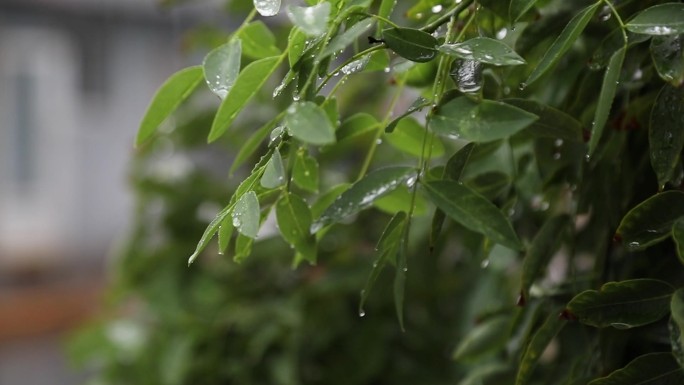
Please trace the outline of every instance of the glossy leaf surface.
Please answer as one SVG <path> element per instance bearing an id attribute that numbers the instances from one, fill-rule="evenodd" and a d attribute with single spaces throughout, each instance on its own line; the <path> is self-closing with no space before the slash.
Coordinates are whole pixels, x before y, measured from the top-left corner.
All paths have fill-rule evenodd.
<path id="1" fill-rule="evenodd" d="M 504 102 L 533 114 L 540 118 L 535 121 L 520 133 L 534 137 L 538 137 L 560 139 L 574 141 L 582 141 L 583 137 L 582 135 L 583 127 L 580 122 L 568 114 L 564 112 L 552 107 L 533 100 L 523 99 L 505 99 Z"/>
<path id="2" fill-rule="evenodd" d="M 303 142 L 318 145 L 330 144 L 335 142 L 335 130 L 322 108 L 312 102 L 307 101 L 305 102 L 295 102 L 287 109 L 287 113 L 285 117 L 285 124 L 291 135 Z"/>
<path id="3" fill-rule="evenodd" d="M 264 23 L 260 21 L 254 21 L 241 30 L 238 37 L 241 41 L 242 51 L 243 55 L 255 59 L 261 59 L 282 54 L 276 46 L 276 40 L 274 35 Z"/>
<path id="4" fill-rule="evenodd" d="M 684 383 L 684 372 L 679 366 L 671 353 L 652 353 L 638 357 L 632 361 L 623 368 L 615 371 L 606 377 L 600 378 L 590 382 L 589 385 L 674 385 Z"/>
<path id="5" fill-rule="evenodd" d="M 684 4 L 672 2 L 672 3 L 661 4 L 653 6 L 641 12 L 633 18 L 626 24 L 626 28 L 630 31 L 637 33 L 652 35 L 667 35 L 680 34 L 684 33 Z"/>
<path id="6" fill-rule="evenodd" d="M 673 178 L 674 171 L 680 160 L 680 155 L 684 146 L 684 87 L 676 88 L 668 84 L 662 88 L 657 97 L 651 112 L 649 130 L 649 147 L 651 164 L 655 172 L 661 189 Z"/>
<path id="7" fill-rule="evenodd" d="M 242 196 L 236 203 L 231 215 L 233 226 L 243 235 L 250 238 L 254 238 L 257 236 L 260 225 L 260 206 L 255 192 L 251 191 Z"/>
<path id="8" fill-rule="evenodd" d="M 511 0 L 509 7 L 509 20 L 514 23 L 516 22 L 530 10 L 535 4 L 538 0 Z"/>
<path id="9" fill-rule="evenodd" d="M 260 181 L 262 187 L 269 189 L 275 188 L 285 183 L 286 181 L 285 175 L 285 171 L 282 158 L 280 152 L 276 147 L 270 159 L 266 165 L 265 169 Z"/>
<path id="10" fill-rule="evenodd" d="M 674 86 L 680 86 L 684 81 L 684 34 L 676 34 L 674 35 L 653 37 L 650 47 L 651 54 L 656 69 L 660 77 Z"/>
<path id="11" fill-rule="evenodd" d="M 473 60 L 497 66 L 523 65 L 527 62 L 506 44 L 498 40 L 484 37 L 477 37 L 461 43 L 449 44 L 445 44 L 439 47 L 440 51 L 454 57 L 464 59 Z"/>
<path id="12" fill-rule="evenodd" d="M 316 263 L 316 243 L 315 236 L 309 232 L 312 221 L 312 215 L 309 207 L 301 197 L 290 193 L 284 193 L 276 203 L 276 218 L 280 232 L 284 239 L 306 260 L 312 263 Z"/>
<path id="13" fill-rule="evenodd" d="M 306 151 L 299 150 L 296 155 L 292 173 L 293 182 L 298 186 L 303 189 L 314 193 L 318 192 L 319 178 L 319 166 L 317 160 L 309 155 Z"/>
<path id="14" fill-rule="evenodd" d="M 383 39 L 388 48 L 406 59 L 417 62 L 427 62 L 434 59 L 437 55 L 437 47 L 438 43 L 437 39 L 430 34 L 416 29 L 406 28 L 390 28 L 383 31 Z"/>
<path id="15" fill-rule="evenodd" d="M 589 145 L 589 155 L 592 155 L 597 148 L 610 112 L 619 82 L 618 81 L 625 56 L 626 51 L 626 47 L 618 50 L 611 58 L 605 73 L 597 106 L 592 124 L 592 130 Z"/>
<path id="16" fill-rule="evenodd" d="M 317 59 L 321 60 L 331 55 L 336 52 L 343 50 L 348 46 L 355 42 L 356 40 L 370 29 L 374 23 L 374 21 L 371 17 L 358 22 L 341 34 L 336 36 L 321 52 Z"/>
<path id="17" fill-rule="evenodd" d="M 310 36 L 319 36 L 326 32 L 328 22 L 330 15 L 331 7 L 330 3 L 326 1 L 310 7 L 302 7 L 291 5 L 287 7 L 287 14 L 289 19 L 306 34 Z"/>
<path id="18" fill-rule="evenodd" d="M 666 238 L 670 235 L 673 223 L 683 215 L 684 211 L 684 193 L 679 191 L 668 191 L 654 195 L 630 210 L 621 221 L 616 233 L 629 250 L 642 250 Z"/>
<path id="19" fill-rule="evenodd" d="M 401 120 L 397 125 L 393 132 L 384 135 L 385 140 L 391 145 L 397 149 L 414 156 L 419 157 L 423 155 L 427 156 L 429 154 L 433 157 L 438 157 L 444 154 L 444 147 L 439 138 L 430 139 L 428 136 L 427 140 L 431 143 L 431 150 L 429 145 L 425 145 L 426 149 L 425 154 L 423 154 L 423 142 L 426 135 L 426 128 L 410 116 Z"/>
<path id="20" fill-rule="evenodd" d="M 234 85 L 240 71 L 241 55 L 242 55 L 241 44 L 241 40 L 235 39 L 211 51 L 204 59 L 203 64 L 203 68 L 205 80 L 211 91 L 223 100 Z"/>

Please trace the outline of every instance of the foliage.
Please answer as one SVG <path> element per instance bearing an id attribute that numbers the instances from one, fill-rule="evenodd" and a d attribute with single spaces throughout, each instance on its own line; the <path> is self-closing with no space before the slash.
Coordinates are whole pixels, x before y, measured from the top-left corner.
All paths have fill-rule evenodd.
<path id="1" fill-rule="evenodd" d="M 221 99 L 218 108 L 169 133 L 155 130 L 163 120 L 191 113 L 178 108 L 198 84 L 198 66 L 173 74 L 152 101 L 136 139 L 140 152 L 134 178 L 140 196 L 137 226 L 122 259 L 117 300 L 137 298 L 123 317 L 94 327 L 74 342 L 74 350 L 103 360 L 102 378 L 112 383 L 431 384 L 575 384 L 682 383 L 684 376 L 681 344 L 684 224 L 682 148 L 684 144 L 684 3 L 653 1 L 420 0 L 410 4 L 389 0 L 309 0 L 305 6 L 286 5 L 275 23 L 264 17 L 279 14 L 280 0 L 257 0 L 241 26 L 207 54 L 201 69 L 210 90 Z M 149 171 L 170 144 L 187 157 L 200 151 L 199 136 L 207 136 L 214 151 L 238 150 L 230 171 L 239 173 L 237 188 L 223 178 L 225 158 L 213 158 L 210 174 L 200 169 L 165 179 Z M 208 227 L 200 215 L 218 203 Z M 151 207 L 161 207 L 162 217 L 153 215 Z M 239 265 L 221 256 L 225 249 Z"/>

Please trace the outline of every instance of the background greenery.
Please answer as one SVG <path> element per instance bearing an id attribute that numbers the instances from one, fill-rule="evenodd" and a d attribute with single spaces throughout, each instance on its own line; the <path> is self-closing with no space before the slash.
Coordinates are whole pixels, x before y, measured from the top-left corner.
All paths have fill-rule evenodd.
<path id="1" fill-rule="evenodd" d="M 415 1 L 341 1 L 309 2 L 309 10 L 284 4 L 276 23 L 257 15 L 250 2 L 230 2 L 230 13 L 245 12 L 247 20 L 236 32 L 202 28 L 188 35 L 189 45 L 208 54 L 202 65 L 179 71 L 159 90 L 141 124 L 132 181 L 138 195 L 137 221 L 117 263 L 109 313 L 72 340 L 74 358 L 98 365 L 94 383 L 374 384 L 620 384 L 683 383 L 681 329 L 684 325 L 682 254 L 684 194 L 679 191 L 684 173 L 680 157 L 684 143 L 684 4 L 658 1 Z M 208 88 L 222 100 L 218 109 L 207 101 Z"/>

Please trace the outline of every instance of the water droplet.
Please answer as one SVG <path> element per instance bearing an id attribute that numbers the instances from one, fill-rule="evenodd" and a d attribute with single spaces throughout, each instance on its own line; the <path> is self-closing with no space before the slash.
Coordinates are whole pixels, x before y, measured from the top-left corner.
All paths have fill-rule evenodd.
<path id="1" fill-rule="evenodd" d="M 364 310 L 362 309 L 360 309 L 358 315 L 359 313 L 359 317 L 364 317 L 366 314 Z"/>
<path id="2" fill-rule="evenodd" d="M 598 19 L 603 22 L 607 21 L 611 18 L 612 14 L 610 7 L 606 5 L 607 6 L 603 6 L 600 12 L 599 11 Z"/>
<path id="3" fill-rule="evenodd" d="M 562 146 L 564 142 L 563 139 L 556 139 L 554 142 L 555 147 L 560 147 Z"/>
<path id="4" fill-rule="evenodd" d="M 382 140 L 381 138 L 377 138 L 375 142 L 377 145 L 382 144 Z"/>
<path id="5" fill-rule="evenodd" d="M 281 0 L 254 0 L 253 2 L 256 9 L 259 14 L 263 16 L 275 16 L 279 12 L 281 4 Z"/>
<path id="6" fill-rule="evenodd" d="M 523 91 L 527 86 L 528 85 L 524 82 L 519 83 L 519 87 L 518 85 L 519 90 Z"/>
<path id="7" fill-rule="evenodd" d="M 389 68 L 391 67 L 385 67 L 384 70 L 385 73 L 389 73 L 391 69 Z"/>
<path id="8" fill-rule="evenodd" d="M 361 71 L 367 65 L 370 60 L 370 56 L 364 56 L 363 58 L 353 61 L 346 65 L 341 68 L 341 70 L 344 74 L 348 75 L 357 72 Z"/>
<path id="9" fill-rule="evenodd" d="M 407 272 L 408 270 L 407 266 L 406 268 L 405 266 L 403 269 L 403 272 Z"/>
<path id="10" fill-rule="evenodd" d="M 489 265 L 490 264 L 490 260 L 488 259 L 484 259 L 481 263 L 480 265 L 482 269 L 486 269 Z"/>
<path id="11" fill-rule="evenodd" d="M 454 61 L 454 62 L 451 68 L 451 75 L 454 80 L 459 91 L 466 93 L 473 93 L 477 92 L 481 89 L 483 81 L 482 73 L 483 67 L 481 62 L 474 60 L 461 59 Z"/>
<path id="12" fill-rule="evenodd" d="M 441 12 L 443 8 L 441 4 L 437 4 L 432 7 L 431 10 L 433 13 L 437 13 Z"/>
<path id="13" fill-rule="evenodd" d="M 503 89 L 503 90 L 504 95 L 508 95 L 512 92 L 511 91 L 510 87 L 506 86 Z"/>
<path id="14" fill-rule="evenodd" d="M 500 40 L 504 39 L 507 35 L 508 31 L 507 28 L 503 28 L 496 32 L 496 38 Z"/>
<path id="15" fill-rule="evenodd" d="M 561 158 L 561 154 L 559 152 L 555 152 L 553 155 L 553 159 L 556 160 L 560 160 Z"/>

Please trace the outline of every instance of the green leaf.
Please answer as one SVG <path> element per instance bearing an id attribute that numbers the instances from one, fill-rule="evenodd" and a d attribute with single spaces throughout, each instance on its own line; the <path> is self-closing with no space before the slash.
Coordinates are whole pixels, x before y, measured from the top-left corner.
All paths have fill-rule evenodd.
<path id="1" fill-rule="evenodd" d="M 582 123 L 566 113 L 537 101 L 524 99 L 505 99 L 504 102 L 536 115 L 540 118 L 534 122 L 519 134 L 529 135 L 535 138 L 547 138 L 560 139 L 574 141 L 582 141 L 583 137 L 582 133 L 583 129 Z"/>
<path id="2" fill-rule="evenodd" d="M 678 365 L 671 353 L 650 353 L 636 358 L 623 368 L 615 371 L 608 376 L 591 381 L 588 385 L 672 385 L 684 383 L 684 372 Z"/>
<path id="3" fill-rule="evenodd" d="M 509 20 L 514 23 L 516 22 L 530 10 L 535 4 L 538 0 L 511 0 L 509 7 Z"/>
<path id="4" fill-rule="evenodd" d="M 355 42 L 358 38 L 371 28 L 374 23 L 374 19 L 368 18 L 358 22 L 349 28 L 343 33 L 335 37 L 321 52 L 318 56 L 318 60 L 322 60 L 336 52 L 343 50 L 348 46 Z"/>
<path id="5" fill-rule="evenodd" d="M 298 28 L 294 26 L 290 31 L 288 38 L 288 59 L 290 67 L 294 68 L 297 63 L 299 62 L 307 48 L 310 43 L 305 33 Z"/>
<path id="6" fill-rule="evenodd" d="M 684 33 L 684 4 L 680 3 L 667 3 L 653 6 L 642 11 L 629 21 L 625 26 L 628 30 L 637 33 L 651 35 L 667 35 L 680 34 Z"/>
<path id="7" fill-rule="evenodd" d="M 412 193 L 408 187 L 404 186 L 399 186 L 398 188 L 373 202 L 374 207 L 382 211 L 393 215 L 400 211 L 404 211 L 409 212 L 413 203 L 413 216 L 421 216 L 427 211 L 427 203 L 424 198 L 417 196 L 412 202 Z"/>
<path id="8" fill-rule="evenodd" d="M 287 15 L 291 22 L 301 29 L 306 34 L 310 36 L 319 36 L 326 32 L 327 27 L 330 15 L 331 7 L 330 3 L 326 1 L 310 7 L 302 7 L 291 5 L 287 7 Z"/>
<path id="9" fill-rule="evenodd" d="M 465 185 L 484 197 L 490 200 L 493 200 L 500 196 L 503 192 L 509 188 L 511 184 L 511 178 L 505 173 L 498 171 L 488 171 L 480 174 L 464 182 Z"/>
<path id="10" fill-rule="evenodd" d="M 281 4 L 281 0 L 253 0 L 254 6 L 258 13 L 262 16 L 268 17 L 277 15 L 280 9 Z"/>
<path id="11" fill-rule="evenodd" d="M 233 226 L 242 234 L 250 238 L 256 238 L 260 225 L 260 209 L 258 199 L 254 191 L 249 191 L 238 199 L 231 214 Z"/>
<path id="12" fill-rule="evenodd" d="M 285 173 L 283 162 L 279 150 L 276 148 L 267 164 L 261 179 L 260 182 L 261 186 L 268 189 L 273 189 L 285 183 L 286 182 Z"/>
<path id="13" fill-rule="evenodd" d="M 607 65 L 613 54 L 625 45 L 623 31 L 621 28 L 616 28 L 607 35 L 593 53 L 589 63 L 589 68 L 593 70 L 597 70 Z M 651 36 L 632 33 L 633 32 L 626 31 L 628 42 L 628 48 L 644 42 L 651 38 Z"/>
<path id="14" fill-rule="evenodd" d="M 470 157 L 476 145 L 475 143 L 469 143 L 463 147 L 456 152 L 447 162 L 444 171 L 444 177 L 455 181 L 459 181 L 462 175 Z"/>
<path id="15" fill-rule="evenodd" d="M 429 121 L 429 128 L 439 134 L 454 138 L 477 142 L 486 142 L 506 138 L 527 127 L 537 120 L 537 116 L 516 107 L 500 102 L 485 100 L 478 103 L 466 96 L 461 96 L 438 107 L 435 113 Z"/>
<path id="16" fill-rule="evenodd" d="M 400 211 L 393 216 L 383 232 L 381 237 L 378 242 L 376 249 L 377 258 L 373 264 L 372 269 L 366 281 L 364 288 L 361 292 L 361 298 L 359 304 L 359 315 L 364 317 L 365 313 L 364 306 L 375 282 L 379 276 L 383 268 L 389 263 L 396 264 L 397 255 L 399 248 L 407 217 L 405 212 Z"/>
<path id="17" fill-rule="evenodd" d="M 473 60 L 497 66 L 519 65 L 526 64 L 525 60 L 506 44 L 498 40 L 485 37 L 477 37 L 460 43 L 452 44 L 445 44 L 439 47 L 439 50 L 447 55 L 463 59 Z"/>
<path id="18" fill-rule="evenodd" d="M 356 139 L 369 133 L 377 131 L 380 123 L 374 116 L 367 113 L 357 113 L 344 120 L 337 132 L 337 142 Z"/>
<path id="19" fill-rule="evenodd" d="M 265 124 L 252 134 L 240 148 L 231 166 L 229 173 L 232 175 L 234 171 L 248 159 L 258 150 L 260 145 L 274 128 L 281 119 L 281 115 L 280 115 Z"/>
<path id="20" fill-rule="evenodd" d="M 397 4 L 397 0 L 382 0 L 380 4 L 378 12 L 378 16 L 388 19 L 391 17 L 392 12 Z M 378 33 L 381 33 L 385 23 L 379 20 L 378 25 Z"/>
<path id="21" fill-rule="evenodd" d="M 430 151 L 429 146 L 424 146 L 427 148 L 423 154 L 423 142 L 427 134 L 426 128 L 413 118 L 408 117 L 401 120 L 397 125 L 395 130 L 391 133 L 385 133 L 384 138 L 389 144 L 399 150 L 411 155 L 418 157 L 425 156 L 438 157 L 444 155 L 444 147 L 439 138 L 430 138 L 428 135 L 427 139 L 431 144 L 432 150 Z"/>
<path id="22" fill-rule="evenodd" d="M 394 278 L 393 289 L 394 299 L 396 314 L 402 331 L 405 331 L 404 324 L 404 318 L 403 316 L 404 312 L 403 308 L 405 295 L 405 287 L 407 271 L 407 231 L 405 230 L 399 244 L 398 254 L 397 255 L 395 279 Z"/>
<path id="23" fill-rule="evenodd" d="M 246 236 L 242 234 L 238 234 L 236 238 L 235 247 L 235 253 L 233 259 L 236 263 L 240 263 L 251 254 L 252 248 L 254 242 L 253 238 Z"/>
<path id="24" fill-rule="evenodd" d="M 430 105 L 431 103 L 430 101 L 422 97 L 417 98 L 409 107 L 406 111 L 389 123 L 385 129 L 385 133 L 392 133 L 398 124 L 402 119 L 415 112 L 420 110 L 425 107 Z"/>
<path id="25" fill-rule="evenodd" d="M 554 337 L 560 332 L 567 322 L 559 317 L 557 312 L 552 312 L 539 329 L 538 329 L 525 349 L 523 356 L 518 367 L 515 385 L 525 385 L 531 382 L 531 377 L 535 367 L 545 349 L 551 342 Z"/>
<path id="26" fill-rule="evenodd" d="M 677 254 L 681 262 L 684 264 L 684 215 L 676 220 L 673 224 L 672 229 L 672 236 L 676 244 Z"/>
<path id="27" fill-rule="evenodd" d="M 572 45 L 582 32 L 593 16 L 601 2 L 597 2 L 582 10 L 573 17 L 545 54 L 537 66 L 530 75 L 526 81 L 526 85 L 531 84 L 549 70 Z"/>
<path id="28" fill-rule="evenodd" d="M 560 246 L 563 232 L 567 229 L 571 222 L 570 217 L 566 215 L 558 215 L 547 220 L 537 233 L 528 249 L 523 262 L 521 285 L 521 291 L 524 298 L 529 298 L 529 290 L 533 283 L 544 271 L 553 255 Z"/>
<path id="29" fill-rule="evenodd" d="M 251 99 L 261 88 L 266 81 L 276 69 L 282 59 L 282 56 L 274 56 L 255 61 L 246 66 L 238 76 L 235 83 L 226 97 L 221 104 L 217 112 L 210 131 L 208 141 L 212 142 L 221 137 L 232 123 L 239 113 Z"/>
<path id="30" fill-rule="evenodd" d="M 667 191 L 652 196 L 629 211 L 622 220 L 616 232 L 616 238 L 620 239 L 626 245 L 629 250 L 633 251 L 642 250 L 670 236 L 673 223 L 684 215 L 684 193 L 679 191 Z"/>
<path id="31" fill-rule="evenodd" d="M 674 290 L 667 282 L 651 279 L 634 279 L 618 282 L 610 282 L 603 285 L 599 291 L 593 290 L 587 290 L 575 296 L 567 305 L 567 310 L 583 324 L 601 328 L 611 326 L 618 329 L 627 329 L 641 326 L 658 321 L 669 312 L 670 298 Z"/>
<path id="32" fill-rule="evenodd" d="M 301 188 L 314 193 L 318 193 L 319 177 L 319 166 L 317 160 L 309 155 L 305 149 L 300 149 L 297 153 L 295 158 L 292 175 L 294 183 Z"/>
<path id="33" fill-rule="evenodd" d="M 223 101 L 231 89 L 234 85 L 240 71 L 241 55 L 241 43 L 240 39 L 233 39 L 233 40 L 213 50 L 206 55 L 203 61 L 203 68 L 205 80 L 211 91 L 218 96 Z"/>
<path id="34" fill-rule="evenodd" d="M 284 192 L 276 204 L 276 217 L 279 229 L 282 236 L 303 258 L 313 264 L 316 262 L 316 240 L 314 235 L 310 234 L 309 230 L 312 222 L 312 215 L 309 207 L 303 199 L 296 195 Z"/>
<path id="35" fill-rule="evenodd" d="M 598 103 L 592 124 L 592 128 L 591 137 L 589 143 L 589 155 L 591 156 L 597 148 L 610 112 L 611 107 L 616 93 L 619 77 L 625 56 L 626 46 L 616 51 L 613 55 L 610 60 L 604 76 Z"/>
<path id="36" fill-rule="evenodd" d="M 325 193 L 319 196 L 317 201 L 313 204 L 311 208 L 312 216 L 315 218 L 320 217 L 323 213 L 341 194 L 349 189 L 353 185 L 348 183 L 342 183 L 331 188 Z"/>
<path id="37" fill-rule="evenodd" d="M 330 144 L 335 142 L 335 130 L 323 109 L 314 103 L 307 101 L 302 102 L 295 102 L 287 109 L 287 113 L 285 117 L 285 124 L 291 135 L 303 142 L 318 145 Z"/>
<path id="38" fill-rule="evenodd" d="M 679 362 L 680 367 L 684 368 L 684 340 L 682 340 L 682 335 L 684 332 L 684 288 L 680 288 L 674 292 L 670 304 L 671 316 L 670 325 L 671 337 L 672 351 L 675 358 Z"/>
<path id="39" fill-rule="evenodd" d="M 203 77 L 203 70 L 201 66 L 194 66 L 183 69 L 177 72 L 167 79 L 163 85 L 158 89 L 148 107 L 140 125 L 136 138 L 136 146 L 139 146 L 152 136 L 160 124 L 173 113 L 184 100 L 187 99 L 199 84 Z"/>
<path id="40" fill-rule="evenodd" d="M 425 190 L 428 196 L 433 203 L 455 221 L 472 230 L 486 236 L 495 242 L 515 250 L 521 250 L 523 247 L 508 220 L 498 208 L 484 197 L 458 182 L 445 180 L 424 183 Z"/>
<path id="41" fill-rule="evenodd" d="M 681 86 L 684 82 L 684 34 L 678 34 L 674 35 L 653 37 L 650 47 L 651 54 L 656 69 L 660 77 L 674 86 Z"/>
<path id="42" fill-rule="evenodd" d="M 312 233 L 316 232 L 325 226 L 338 222 L 346 217 L 354 214 L 372 205 L 375 200 L 391 192 L 401 185 L 414 183 L 417 177 L 417 173 L 415 169 L 410 167 L 388 167 L 371 172 L 339 196 L 322 214 L 312 226 Z"/>
<path id="43" fill-rule="evenodd" d="M 509 338 L 511 322 L 508 316 L 497 316 L 483 322 L 470 331 L 459 344 L 453 354 L 453 359 L 459 361 L 474 361 L 488 354 L 502 349 Z"/>
<path id="44" fill-rule="evenodd" d="M 437 39 L 430 34 L 417 29 L 405 28 L 399 28 L 395 27 L 384 30 L 382 36 L 387 47 L 402 57 L 409 60 L 417 62 L 427 62 L 433 60 L 437 55 L 437 47 L 438 43 Z"/>
<path id="45" fill-rule="evenodd" d="M 679 162 L 681 153 L 684 146 L 684 87 L 675 88 L 667 83 L 659 93 L 653 105 L 650 118 L 649 133 L 649 147 L 651 164 L 656 174 L 660 189 L 664 188 L 665 184 L 672 180 L 674 171 Z"/>
<path id="46" fill-rule="evenodd" d="M 275 46 L 276 42 L 275 36 L 263 22 L 259 21 L 256 21 L 249 24 L 239 32 L 238 37 L 242 43 L 242 54 L 253 59 L 260 59 L 281 54 L 280 50 Z"/>
<path id="47" fill-rule="evenodd" d="M 221 256 L 224 254 L 230 242 L 233 233 L 234 227 L 231 219 L 227 215 L 221 223 L 218 229 L 218 252 Z"/>

